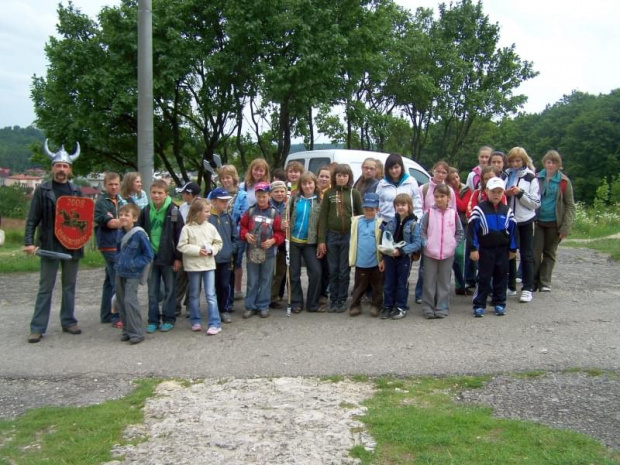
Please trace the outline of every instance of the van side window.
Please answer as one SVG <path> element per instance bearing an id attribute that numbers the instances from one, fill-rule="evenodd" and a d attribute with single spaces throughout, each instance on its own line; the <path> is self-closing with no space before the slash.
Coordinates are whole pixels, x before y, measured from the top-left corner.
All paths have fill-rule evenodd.
<path id="1" fill-rule="evenodd" d="M 409 168 L 409 174 L 417 181 L 418 185 L 422 185 L 428 183 L 429 179 L 429 177 L 424 173 L 413 168 Z"/>
<path id="2" fill-rule="evenodd" d="M 331 163 L 331 159 L 326 157 L 324 158 L 313 158 L 309 159 L 309 163 L 308 170 L 314 173 L 314 174 L 318 174 L 319 169 L 323 166 L 325 165 L 329 165 Z"/>

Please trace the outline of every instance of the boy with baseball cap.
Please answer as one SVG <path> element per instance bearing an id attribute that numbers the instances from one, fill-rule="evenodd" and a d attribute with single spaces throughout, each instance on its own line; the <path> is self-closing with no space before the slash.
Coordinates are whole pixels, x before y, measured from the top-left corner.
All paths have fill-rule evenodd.
<path id="1" fill-rule="evenodd" d="M 501 202 L 505 190 L 504 181 L 497 177 L 489 179 L 486 185 L 487 200 L 480 203 L 473 210 L 469 221 L 467 238 L 471 251 L 470 256 L 471 260 L 479 262 L 479 270 L 477 287 L 473 299 L 473 309 L 475 317 L 483 317 L 488 295 L 492 292 L 492 303 L 496 316 L 504 316 L 506 309 L 506 293 L 509 258 L 513 258 L 516 254 L 516 247 L 515 231 L 516 223 L 513 212 L 509 207 Z"/>
<path id="2" fill-rule="evenodd" d="M 233 301 L 232 296 L 233 288 L 231 285 L 231 275 L 234 271 L 234 264 L 233 257 L 236 252 L 238 239 L 235 225 L 231 216 L 227 211 L 228 204 L 232 197 L 225 188 L 219 187 L 210 192 L 211 206 L 211 214 L 208 220 L 216 229 L 223 241 L 223 245 L 221 249 L 215 257 L 216 266 L 215 273 L 215 284 L 218 307 L 220 314 L 220 318 L 223 323 L 231 323 L 230 308 Z"/>
<path id="3" fill-rule="evenodd" d="M 240 224 L 240 239 L 247 242 L 247 288 L 243 318 L 249 318 L 259 312 L 262 319 L 270 316 L 269 308 L 271 293 L 271 286 L 275 260 L 276 248 L 284 242 L 284 234 L 281 228 L 280 216 L 270 202 L 270 185 L 266 182 L 258 182 L 254 187 L 256 204 L 250 207 L 243 215 Z"/>

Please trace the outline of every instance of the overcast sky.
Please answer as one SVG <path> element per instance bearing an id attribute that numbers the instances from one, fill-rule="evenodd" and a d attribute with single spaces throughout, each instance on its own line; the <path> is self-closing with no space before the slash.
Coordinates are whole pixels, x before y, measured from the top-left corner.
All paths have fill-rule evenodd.
<path id="1" fill-rule="evenodd" d="M 616 58 L 620 47 L 620 33 L 617 24 L 620 17 L 620 1 L 614 0 L 485 0 L 483 4 L 485 13 L 501 27 L 501 47 L 516 43 L 516 50 L 522 59 L 534 62 L 534 69 L 540 72 L 539 76 L 523 84 L 517 91 L 528 96 L 530 100 L 524 109 L 529 112 L 539 112 L 573 90 L 578 90 L 594 94 L 607 93 L 620 86 L 620 61 Z M 57 0 L 3 0 L 0 21 L 0 127 L 19 125 L 28 126 L 35 118 L 30 95 L 31 78 L 34 74 L 45 75 L 46 63 L 44 45 L 55 32 Z M 94 19 L 103 5 L 117 5 L 119 0 L 74 0 L 73 4 Z M 411 10 L 420 6 L 434 7 L 440 2 L 427 0 L 395 0 Z"/>

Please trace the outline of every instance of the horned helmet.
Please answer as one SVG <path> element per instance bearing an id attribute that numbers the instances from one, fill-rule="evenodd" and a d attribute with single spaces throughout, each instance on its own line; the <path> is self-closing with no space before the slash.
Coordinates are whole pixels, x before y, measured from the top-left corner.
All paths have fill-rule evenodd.
<path id="1" fill-rule="evenodd" d="M 76 150 L 74 154 L 70 155 L 66 152 L 63 145 L 61 145 L 59 151 L 53 154 L 49 149 L 48 144 L 48 139 L 46 139 L 44 143 L 43 149 L 45 154 L 52 160 L 52 165 L 59 162 L 66 163 L 70 165 L 79 157 L 80 153 L 80 147 L 79 142 L 76 142 Z"/>

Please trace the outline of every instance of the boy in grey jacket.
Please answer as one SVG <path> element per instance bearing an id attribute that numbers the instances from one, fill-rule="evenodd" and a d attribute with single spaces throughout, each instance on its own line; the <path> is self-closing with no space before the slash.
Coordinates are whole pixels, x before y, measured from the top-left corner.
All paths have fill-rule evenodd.
<path id="1" fill-rule="evenodd" d="M 211 205 L 211 214 L 208 221 L 214 226 L 222 238 L 223 246 L 216 256 L 215 284 L 218 308 L 220 313 L 220 318 L 223 323 L 231 323 L 232 321 L 230 314 L 232 298 L 231 275 L 234 271 L 233 255 L 236 253 L 238 240 L 237 233 L 231 215 L 227 213 L 227 209 L 228 203 L 232 198 L 224 188 L 216 188 L 210 193 Z"/>

